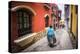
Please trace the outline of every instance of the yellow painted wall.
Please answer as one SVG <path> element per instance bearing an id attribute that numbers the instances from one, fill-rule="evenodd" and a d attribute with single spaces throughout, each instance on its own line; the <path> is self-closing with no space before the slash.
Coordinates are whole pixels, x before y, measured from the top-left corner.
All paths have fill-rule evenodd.
<path id="1" fill-rule="evenodd" d="M 77 27 L 78 23 L 77 25 L 78 20 L 77 22 L 77 16 L 75 10 L 76 12 L 75 5 L 73 5 L 73 10 L 71 7 L 72 19 L 71 17 L 72 23 L 72 28 L 71 28 L 73 33 L 75 36 L 76 38 L 77 34 Z M 72 6 L 72 5 L 71 4 L 71 6 Z"/>

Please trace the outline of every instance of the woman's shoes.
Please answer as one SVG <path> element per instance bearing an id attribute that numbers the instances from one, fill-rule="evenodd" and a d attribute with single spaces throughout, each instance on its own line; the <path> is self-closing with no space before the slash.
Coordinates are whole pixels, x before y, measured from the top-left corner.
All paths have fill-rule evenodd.
<path id="1" fill-rule="evenodd" d="M 49 45 L 51 48 L 56 46 L 57 45 L 50 44 Z"/>

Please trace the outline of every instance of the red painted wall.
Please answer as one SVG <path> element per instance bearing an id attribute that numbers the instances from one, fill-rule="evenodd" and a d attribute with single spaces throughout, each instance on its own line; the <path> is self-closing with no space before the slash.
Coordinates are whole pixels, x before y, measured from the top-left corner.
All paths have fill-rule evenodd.
<path id="1" fill-rule="evenodd" d="M 31 7 L 36 13 L 37 14 L 33 16 L 32 19 L 32 32 L 38 32 L 44 29 L 45 27 L 45 16 L 44 18 L 45 14 L 49 14 L 49 26 L 51 23 L 51 8 L 48 10 L 47 11 L 44 7 L 44 4 L 42 3 L 34 3 L 20 2 L 12 2 L 11 4 L 11 8 L 18 6 L 24 5 L 27 6 Z M 12 41 L 18 38 L 18 33 L 17 20 L 16 14 L 12 13 L 11 14 L 12 17 L 11 18 L 12 21 L 11 22 L 12 26 L 11 24 L 11 29 L 12 33 L 11 31 L 11 36 L 12 40 L 11 38 L 12 42 L 14 42 Z M 15 11 L 17 10 L 13 11 L 11 12 L 17 12 Z M 14 20 L 14 21 L 13 22 L 13 20 Z"/>
<path id="2" fill-rule="evenodd" d="M 47 10 L 44 8 L 44 4 L 42 3 L 30 3 L 22 2 L 24 3 L 20 2 L 14 2 L 12 3 L 12 7 L 14 7 L 24 5 L 31 7 L 36 13 L 37 15 L 32 17 L 33 20 L 32 21 L 33 26 L 32 24 L 33 27 L 32 28 L 33 32 L 37 32 L 45 28 L 45 17 L 44 19 L 45 14 L 47 14 L 51 15 L 51 10 Z M 49 16 L 49 26 L 51 22 L 51 16 Z"/>
<path id="3" fill-rule="evenodd" d="M 16 12 L 11 12 L 11 24 L 10 22 L 11 26 L 11 37 L 10 35 L 11 39 L 11 43 L 13 46 L 14 40 L 18 38 L 18 31 L 17 22 L 17 18 L 15 18 L 16 16 Z"/>
<path id="4" fill-rule="evenodd" d="M 44 18 L 45 14 L 49 14 L 50 15 L 50 11 L 48 10 L 47 12 L 45 8 L 44 9 L 44 4 L 36 4 L 34 8 L 35 12 L 36 10 L 37 15 L 33 17 L 33 28 L 32 26 L 33 32 L 38 32 L 44 29 L 45 27 L 45 16 Z M 51 21 L 50 18 L 51 18 L 49 15 L 49 25 Z M 33 6 L 34 6 L 34 5 L 33 4 Z"/>

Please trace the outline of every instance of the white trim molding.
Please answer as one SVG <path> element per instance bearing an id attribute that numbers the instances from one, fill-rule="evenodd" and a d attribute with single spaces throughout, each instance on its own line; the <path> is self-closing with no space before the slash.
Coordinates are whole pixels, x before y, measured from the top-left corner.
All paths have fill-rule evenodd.
<path id="1" fill-rule="evenodd" d="M 35 15 L 36 15 L 36 12 L 30 7 L 25 5 L 21 5 L 19 6 L 18 6 L 11 8 L 11 11 L 15 11 L 21 8 L 25 8 L 29 10 Z"/>
<path id="2" fill-rule="evenodd" d="M 50 15 L 49 14 L 45 14 L 44 17 L 47 18 L 45 17 Z"/>

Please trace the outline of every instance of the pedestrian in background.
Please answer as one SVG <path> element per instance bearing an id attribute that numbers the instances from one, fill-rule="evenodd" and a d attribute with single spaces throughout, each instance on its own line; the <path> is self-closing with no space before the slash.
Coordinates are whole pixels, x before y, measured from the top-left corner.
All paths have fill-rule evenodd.
<path id="1" fill-rule="evenodd" d="M 54 30 L 52 26 L 50 26 L 47 31 L 47 37 L 50 48 L 51 47 L 55 46 L 54 45 L 54 43 L 56 39 L 55 40 L 55 35 Z"/>

